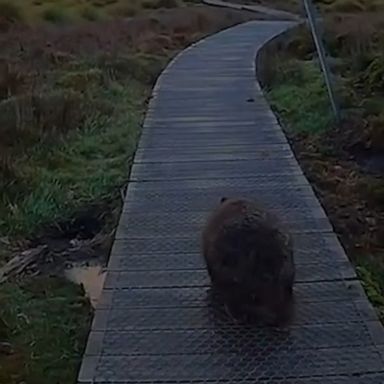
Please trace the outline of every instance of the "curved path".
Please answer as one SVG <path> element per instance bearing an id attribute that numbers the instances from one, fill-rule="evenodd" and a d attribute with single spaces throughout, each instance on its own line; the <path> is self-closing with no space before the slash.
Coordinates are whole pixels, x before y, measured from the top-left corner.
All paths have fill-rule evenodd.
<path id="1" fill-rule="evenodd" d="M 383 330 L 358 281 L 322 209 L 300 169 L 282 131 L 255 81 L 254 56 L 269 39 L 294 25 L 289 22 L 256 21 L 238 26 L 208 38 L 189 48 L 176 58 L 159 79 L 147 116 L 111 258 L 102 298 L 98 306 L 79 378 L 80 383 L 128 383 L 235 382 L 293 384 L 379 384 L 384 383 Z M 209 296 L 209 283 L 199 251 L 199 237 L 204 218 L 223 195 L 255 197 L 283 217 L 294 233 L 298 274 L 295 290 L 297 305 L 296 318 L 289 332 L 279 332 L 265 329 L 247 329 L 230 322 Z"/>

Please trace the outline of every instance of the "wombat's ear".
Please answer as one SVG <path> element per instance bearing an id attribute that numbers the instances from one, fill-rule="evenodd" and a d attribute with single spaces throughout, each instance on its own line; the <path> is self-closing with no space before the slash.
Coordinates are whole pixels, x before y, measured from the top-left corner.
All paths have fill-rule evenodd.
<path id="1" fill-rule="evenodd" d="M 226 197 L 222 197 L 220 201 L 221 204 L 225 202 L 225 201 L 229 199 Z"/>

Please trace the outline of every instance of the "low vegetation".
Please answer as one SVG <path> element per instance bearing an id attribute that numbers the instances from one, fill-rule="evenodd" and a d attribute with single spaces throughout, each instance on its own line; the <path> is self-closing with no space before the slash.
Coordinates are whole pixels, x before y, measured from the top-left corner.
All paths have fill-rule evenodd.
<path id="1" fill-rule="evenodd" d="M 384 9 L 384 4 L 383 0 L 311 0 L 321 12 L 328 13 L 349 13 L 353 14 L 361 12 L 365 12 L 380 11 Z M 232 2 L 251 4 L 262 4 L 262 5 L 290 11 L 300 14 L 305 12 L 304 7 L 303 0 L 232 0 Z"/>
<path id="2" fill-rule="evenodd" d="M 108 19 L 125 16 L 131 17 L 147 10 L 160 9 L 169 9 L 183 6 L 182 0 L 81 0 L 77 1 L 67 0 L 0 0 L 0 17 L 10 21 L 19 21 L 35 23 L 45 21 L 56 24 L 78 22 L 86 20 L 89 21 L 94 21 L 102 19 Z"/>
<path id="3" fill-rule="evenodd" d="M 134 152 L 148 90 L 145 85 L 135 78 L 115 81 L 99 69 L 89 68 L 84 64 L 79 64 L 82 69 L 75 68 L 58 74 L 57 78 L 52 78 L 55 90 L 23 96 L 16 96 L 0 102 L 0 110 L 8 125 L 2 125 L 2 145 L 6 145 L 7 159 L 2 154 L 2 179 L 0 232 L 6 236 L 28 236 L 36 233 L 37 229 L 54 221 L 65 221 L 77 209 L 95 200 L 115 195 L 126 180 L 127 166 Z M 30 193 L 25 194 L 27 187 Z"/>
<path id="4" fill-rule="evenodd" d="M 335 83 L 343 120 L 341 124 L 334 123 L 328 97 L 309 31 L 301 28 L 288 44 L 286 50 L 270 57 L 269 70 L 274 67 L 266 79 L 266 90 L 273 107 L 283 122 L 296 154 L 322 202 L 349 256 L 354 263 L 368 295 L 377 308 L 380 315 L 384 321 L 384 112 L 383 108 L 384 94 L 384 38 L 382 2 L 330 1 L 319 4 L 324 19 L 325 41 L 329 54 L 329 60 Z"/>
<path id="5" fill-rule="evenodd" d="M 0 383 L 8 384 L 21 382 L 37 384 L 68 383 L 74 382 L 79 366 L 91 319 L 91 311 L 80 287 L 57 278 L 42 278 L 25 281 L 19 285 L 7 284 L 1 287 L 0 294 L 1 315 L 0 322 L 0 340 L 11 340 L 12 344 L 9 351 L 0 351 Z M 8 305 L 10 300 L 13 305 Z"/>
<path id="6" fill-rule="evenodd" d="M 280 85 L 272 87 L 269 96 L 272 105 L 282 117 L 295 127 L 295 131 L 299 133 L 311 133 L 315 134 L 320 132 L 331 125 L 333 116 L 329 107 L 329 101 L 327 97 L 327 91 L 321 73 L 311 60 L 307 62 L 303 61 L 299 62 L 293 60 L 285 63 L 280 68 L 276 68 L 276 74 L 275 83 Z"/>

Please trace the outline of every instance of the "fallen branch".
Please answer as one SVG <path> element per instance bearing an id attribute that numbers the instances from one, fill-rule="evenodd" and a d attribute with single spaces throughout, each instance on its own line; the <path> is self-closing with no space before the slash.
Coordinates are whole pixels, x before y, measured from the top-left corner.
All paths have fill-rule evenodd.
<path id="1" fill-rule="evenodd" d="M 19 275 L 21 273 L 30 265 L 42 256 L 46 255 L 49 248 L 45 245 L 28 250 L 25 251 L 11 259 L 7 264 L 0 269 L 0 284 L 6 282 L 10 277 Z"/>

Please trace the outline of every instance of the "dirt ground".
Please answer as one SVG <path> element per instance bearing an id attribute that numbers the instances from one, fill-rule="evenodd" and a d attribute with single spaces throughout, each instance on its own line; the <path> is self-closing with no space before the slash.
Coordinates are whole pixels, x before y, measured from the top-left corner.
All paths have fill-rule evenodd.
<path id="1" fill-rule="evenodd" d="M 312 138 L 308 135 L 292 134 L 292 132 L 287 132 L 296 156 L 325 208 L 337 233 L 341 238 L 343 244 L 352 258 L 362 255 L 380 253 L 384 252 L 384 207 L 380 188 L 376 192 L 374 186 L 382 180 L 380 173 L 370 171 L 365 169 L 356 161 L 356 157 L 340 148 L 340 140 L 333 140 L 332 136 Z"/>

